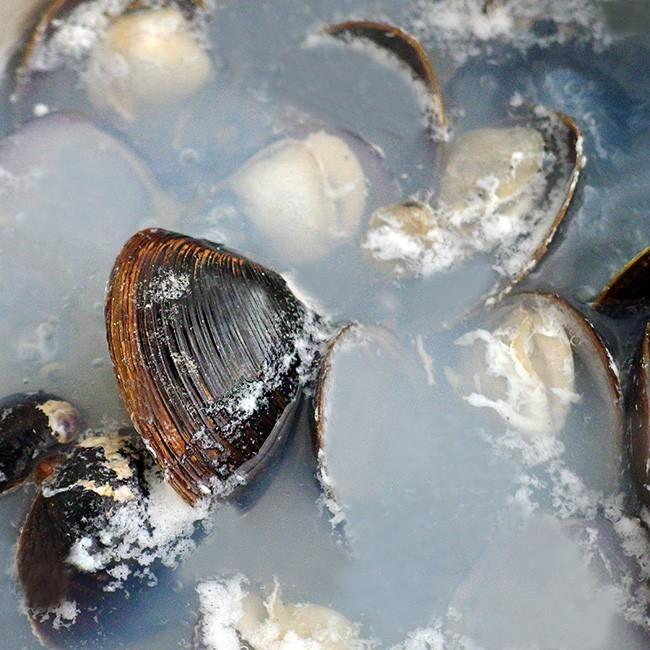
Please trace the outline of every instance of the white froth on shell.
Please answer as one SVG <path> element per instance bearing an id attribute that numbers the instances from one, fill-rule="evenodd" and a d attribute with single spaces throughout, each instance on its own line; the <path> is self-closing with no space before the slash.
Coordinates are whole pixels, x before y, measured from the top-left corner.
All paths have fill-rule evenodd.
<path id="1" fill-rule="evenodd" d="M 554 156 L 544 150 L 544 139 L 537 129 L 518 127 L 508 128 L 485 128 L 467 132 L 451 142 L 434 207 L 414 201 L 378 209 L 372 217 L 362 246 L 377 261 L 392 264 L 396 274 L 427 276 L 448 271 L 477 254 L 494 254 L 493 268 L 501 274 L 512 278 L 523 270 L 543 237 L 538 232 L 547 228 L 554 218 L 557 201 L 544 196 L 544 207 L 538 207 L 546 187 L 545 169 L 552 167 Z"/>
<path id="2" fill-rule="evenodd" d="M 432 3 L 427 0 L 414 0 L 411 11 L 407 15 L 409 26 L 421 38 L 431 40 L 459 62 L 488 51 L 491 44 L 498 42 L 509 43 L 522 50 L 534 47 L 548 47 L 572 39 L 591 42 L 597 51 L 609 45 L 612 38 L 607 27 L 603 7 L 604 3 L 591 0 L 499 0 L 484 11 L 485 1 L 463 0 L 448 0 Z M 536 19 L 555 23 L 556 30 L 537 33 L 530 27 Z"/>
<path id="3" fill-rule="evenodd" d="M 115 511 L 108 524 L 96 537 L 82 537 L 74 542 L 66 562 L 82 571 L 94 572 L 108 568 L 113 571 L 115 581 L 108 586 L 112 589 L 120 588 L 133 571 L 150 569 L 156 561 L 168 567 L 176 567 L 179 562 L 195 549 L 196 544 L 193 538 L 197 525 L 204 521 L 210 512 L 208 502 L 200 502 L 194 507 L 187 504 L 162 478 L 156 469 L 146 472 L 149 495 L 139 500 L 131 500 Z M 116 566 L 121 567 L 119 571 L 115 571 Z"/>

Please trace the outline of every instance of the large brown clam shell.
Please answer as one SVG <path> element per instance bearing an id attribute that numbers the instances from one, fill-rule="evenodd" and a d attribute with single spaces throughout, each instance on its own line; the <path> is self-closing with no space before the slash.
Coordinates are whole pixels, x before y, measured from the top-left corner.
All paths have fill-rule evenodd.
<path id="1" fill-rule="evenodd" d="M 393 25 L 365 20 L 352 20 L 330 25 L 324 28 L 324 32 L 338 38 L 349 40 L 365 39 L 395 56 L 408 67 L 416 80 L 424 84 L 429 104 L 429 119 L 432 130 L 437 131 L 445 130 L 447 123 L 439 82 L 433 66 L 421 43 L 412 35 L 406 31 Z"/>
<path id="2" fill-rule="evenodd" d="M 216 244 L 157 229 L 138 232 L 125 245 L 117 259 L 110 280 L 106 304 L 107 337 L 122 400 L 131 419 L 176 491 L 190 503 L 212 493 L 224 494 L 249 476 L 282 438 L 283 425 L 300 391 L 298 341 L 303 335 L 307 312 L 279 275 Z"/>

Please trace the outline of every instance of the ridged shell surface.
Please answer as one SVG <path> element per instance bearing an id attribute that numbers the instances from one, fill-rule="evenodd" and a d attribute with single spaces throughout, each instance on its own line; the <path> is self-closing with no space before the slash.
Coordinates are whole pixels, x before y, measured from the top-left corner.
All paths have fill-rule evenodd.
<path id="1" fill-rule="evenodd" d="M 178 493 L 191 503 L 211 494 L 224 494 L 249 477 L 282 438 L 283 424 L 299 391 L 297 344 L 303 335 L 306 311 L 279 275 L 219 245 L 152 228 L 138 233 L 127 242 L 115 263 L 108 290 L 106 306 L 107 338 L 123 402 L 133 422 Z"/>

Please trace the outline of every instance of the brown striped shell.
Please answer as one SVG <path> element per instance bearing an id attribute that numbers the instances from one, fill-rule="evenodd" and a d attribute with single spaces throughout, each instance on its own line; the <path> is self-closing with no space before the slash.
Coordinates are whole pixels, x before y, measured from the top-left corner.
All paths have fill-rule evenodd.
<path id="1" fill-rule="evenodd" d="M 125 245 L 115 262 L 108 289 L 106 308 L 107 337 L 121 396 L 128 414 L 176 491 L 190 503 L 210 494 L 223 494 L 250 476 L 282 438 L 283 425 L 300 391 L 298 341 L 304 334 L 307 312 L 279 275 L 216 244 L 152 228 L 135 234 Z"/>

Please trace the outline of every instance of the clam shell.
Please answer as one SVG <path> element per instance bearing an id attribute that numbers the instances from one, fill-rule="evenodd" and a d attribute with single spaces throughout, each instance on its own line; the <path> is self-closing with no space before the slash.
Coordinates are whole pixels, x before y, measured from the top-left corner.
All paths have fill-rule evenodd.
<path id="1" fill-rule="evenodd" d="M 416 201 L 406 201 L 381 208 L 371 216 L 361 245 L 367 261 L 399 277 L 424 277 L 432 283 L 431 293 L 439 310 L 452 322 L 486 302 L 490 305 L 501 299 L 526 277 L 544 257 L 566 216 L 584 164 L 581 133 L 574 120 L 563 114 L 543 109 L 532 111 L 525 109 L 521 115 L 496 127 L 467 131 L 444 146 L 440 178 L 436 181 L 438 196 L 432 205 Z M 459 304 L 458 292 L 448 290 L 459 282 L 469 286 Z"/>
<path id="2" fill-rule="evenodd" d="M 647 278 L 650 271 L 650 246 L 641 251 L 615 274 L 607 285 L 596 298 L 593 304 L 594 309 L 613 316 L 629 310 L 646 309 L 650 306 L 650 294 L 647 290 Z"/>
<path id="3" fill-rule="evenodd" d="M 133 500 L 142 498 L 143 489 L 141 484 L 144 458 L 141 449 L 127 438 L 120 436 L 87 438 L 76 446 L 65 463 L 43 482 L 41 491 L 36 497 L 20 534 L 16 564 L 18 577 L 23 588 L 25 603 L 29 609 L 42 611 L 56 606 L 78 589 L 77 579 L 84 581 L 77 570 L 70 567 L 66 561 L 75 542 L 85 537 L 97 544 L 96 538 L 123 505 Z M 101 575 L 93 577 L 89 584 L 102 579 Z M 110 577 L 104 576 L 103 580 L 108 581 Z"/>
<path id="4" fill-rule="evenodd" d="M 225 494 L 252 475 L 283 438 L 284 426 L 300 393 L 298 344 L 304 335 L 307 312 L 279 275 L 219 245 L 152 228 L 138 233 L 127 242 L 116 261 L 109 284 L 106 305 L 107 337 L 122 400 L 133 422 L 176 491 L 190 503 L 210 494 Z"/>
<path id="5" fill-rule="evenodd" d="M 619 488 L 623 470 L 624 440 L 624 418 L 622 392 L 617 368 L 606 344 L 594 327 L 579 311 L 557 294 L 527 292 L 508 297 L 458 341 L 469 353 L 464 357 L 462 374 L 468 382 L 459 386 L 464 399 L 485 416 L 484 421 L 498 437 L 506 430 L 515 430 L 535 454 L 526 463 L 535 466 L 556 457 L 554 451 L 549 458 L 550 442 L 561 441 L 566 465 L 579 476 L 588 488 L 606 494 L 612 494 Z M 528 331 L 516 330 L 511 317 L 518 309 L 534 314 L 544 314 L 544 318 Z M 541 388 L 547 393 L 548 406 L 540 410 L 531 408 L 532 414 L 547 414 L 536 421 L 522 422 L 521 416 L 537 399 Z M 476 356 L 477 344 L 485 345 L 484 351 Z"/>
<path id="6" fill-rule="evenodd" d="M 364 39 L 370 41 L 380 48 L 390 53 L 409 68 L 415 79 L 424 85 L 429 105 L 428 111 L 429 125 L 434 134 L 440 134 L 447 126 L 447 120 L 442 99 L 440 87 L 434 67 L 420 42 L 412 35 L 406 31 L 393 25 L 378 22 L 353 20 L 326 26 L 323 31 L 327 34 L 350 41 L 357 39 Z"/>
<path id="7" fill-rule="evenodd" d="M 35 19 L 25 38 L 23 46 L 17 54 L 13 65 L 14 75 L 15 116 L 19 117 L 24 109 L 28 115 L 32 108 L 23 105 L 23 100 L 29 100 L 29 89 L 32 78 L 32 69 L 34 61 L 40 48 L 47 44 L 61 24 L 76 10 L 85 4 L 92 5 L 91 0 L 49 0 Z M 205 8 L 204 0 L 163 0 L 155 6 L 163 8 L 176 7 L 186 18 L 190 19 L 199 11 Z M 134 0 L 130 2 L 109 4 L 103 13 L 109 19 L 132 12 L 150 8 L 150 3 L 145 0 Z"/>
<path id="8" fill-rule="evenodd" d="M 543 133 L 547 152 L 554 154 L 555 161 L 547 178 L 547 183 L 544 194 L 545 212 L 547 216 L 536 234 L 532 236 L 526 248 L 528 253 L 528 262 L 512 272 L 507 285 L 502 294 L 508 293 L 513 287 L 521 282 L 544 257 L 566 215 L 574 195 L 585 161 L 583 153 L 583 139 L 582 131 L 572 117 L 556 111 L 549 111 L 547 115 L 535 118 L 532 124 Z"/>

